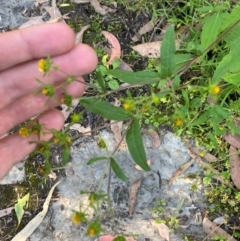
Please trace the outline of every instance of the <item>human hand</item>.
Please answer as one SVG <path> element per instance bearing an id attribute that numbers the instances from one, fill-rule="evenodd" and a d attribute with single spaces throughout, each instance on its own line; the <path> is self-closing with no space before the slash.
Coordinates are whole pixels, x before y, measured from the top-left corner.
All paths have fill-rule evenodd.
<path id="1" fill-rule="evenodd" d="M 38 71 L 38 60 L 50 55 L 55 65 L 65 72 L 78 77 L 86 74 L 94 70 L 97 64 L 97 57 L 94 51 L 88 46 L 83 44 L 75 45 L 75 36 L 72 30 L 66 24 L 58 23 L 33 26 L 25 29 L 0 34 L 0 94 L 1 98 L 0 107 L 0 137 L 17 125 L 41 113 L 42 113 L 38 118 L 40 123 L 45 130 L 55 129 L 60 130 L 64 123 L 64 118 L 61 112 L 52 108 L 60 104 L 62 94 L 61 90 L 57 91 L 58 103 L 55 101 L 50 101 L 46 104 L 48 97 L 40 94 L 35 96 L 36 90 L 41 89 L 42 85 L 35 78 L 41 79 L 46 83 L 58 85 L 66 81 L 66 75 L 59 71 L 54 71 L 47 77 L 42 78 L 43 74 Z M 26 138 L 24 138 L 17 133 L 4 137 L 0 141 L 0 179 L 4 177 L 13 166 L 36 148 L 36 144 L 30 143 L 38 140 L 37 136 L 33 134 Z M 84 85 L 78 82 L 74 82 L 66 87 L 66 91 L 74 97 L 80 96 L 84 91 Z M 41 135 L 40 139 L 45 141 L 51 139 L 52 134 Z"/>

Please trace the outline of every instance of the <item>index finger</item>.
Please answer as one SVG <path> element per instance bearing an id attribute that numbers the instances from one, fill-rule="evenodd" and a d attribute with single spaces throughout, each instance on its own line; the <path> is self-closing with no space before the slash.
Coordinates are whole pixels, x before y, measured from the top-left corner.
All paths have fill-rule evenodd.
<path id="1" fill-rule="evenodd" d="M 62 54 L 67 52 L 73 48 L 75 44 L 75 35 L 69 26 L 63 23 L 54 23 L 50 24 L 36 25 L 28 28 L 0 34 L 0 70 L 2 70 L 21 63 L 34 59 L 38 59 L 49 55 L 53 56 Z"/>

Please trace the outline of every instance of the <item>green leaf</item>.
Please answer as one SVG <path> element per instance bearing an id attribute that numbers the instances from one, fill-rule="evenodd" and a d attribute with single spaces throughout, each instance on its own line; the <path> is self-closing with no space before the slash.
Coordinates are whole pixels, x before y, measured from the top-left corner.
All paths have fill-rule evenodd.
<path id="1" fill-rule="evenodd" d="M 212 134 L 214 133 L 209 132 L 208 134 L 210 139 L 212 143 L 215 148 L 219 148 L 218 142 L 217 141 L 214 135 Z"/>
<path id="2" fill-rule="evenodd" d="M 126 140 L 128 147 L 130 153 L 135 163 L 139 165 L 142 169 L 146 171 L 150 171 L 151 170 L 147 163 L 147 160 L 145 151 L 143 143 L 139 121 L 137 118 L 134 118 L 132 123 L 126 134 Z"/>
<path id="3" fill-rule="evenodd" d="M 225 81 L 233 85 L 240 86 L 240 80 L 239 82 L 240 78 L 240 70 L 239 72 L 231 73 L 226 73 L 223 77 L 224 81 Z"/>
<path id="4" fill-rule="evenodd" d="M 212 82 L 214 84 L 216 84 L 220 82 L 222 77 L 230 70 L 232 65 L 235 60 L 235 56 L 231 53 L 227 55 L 220 61 L 220 62 L 216 68 L 216 69 L 213 75 Z"/>
<path id="5" fill-rule="evenodd" d="M 174 27 L 172 24 L 167 30 L 164 36 L 161 47 L 160 51 L 161 53 L 161 77 L 164 78 L 171 77 L 172 74 L 175 68 L 175 44 Z"/>
<path id="6" fill-rule="evenodd" d="M 128 179 L 120 167 L 116 161 L 113 157 L 110 157 L 112 170 L 113 170 L 117 177 L 121 179 L 122 181 L 126 182 Z"/>
<path id="7" fill-rule="evenodd" d="M 103 75 L 101 69 L 100 68 L 96 69 L 96 71 L 97 81 L 102 90 L 105 91 L 106 89 L 105 83 L 103 79 Z"/>
<path id="8" fill-rule="evenodd" d="M 70 149 L 68 145 L 66 145 L 63 147 L 62 156 L 62 160 L 63 164 L 66 164 L 68 162 L 70 155 Z"/>
<path id="9" fill-rule="evenodd" d="M 87 165 L 90 165 L 98 161 L 102 160 L 106 160 L 109 158 L 104 156 L 98 156 L 100 157 L 95 157 L 90 159 L 87 163 Z"/>
<path id="10" fill-rule="evenodd" d="M 229 113 L 222 108 L 221 106 L 217 105 L 214 107 L 213 107 L 216 113 L 222 117 L 222 118 L 227 119 L 229 118 Z"/>
<path id="11" fill-rule="evenodd" d="M 222 32 L 233 25 L 235 23 L 240 19 L 240 6 L 238 5 L 237 5 L 230 14 L 226 17 L 225 17 L 222 25 L 220 31 Z"/>
<path id="12" fill-rule="evenodd" d="M 109 87 L 113 90 L 115 90 L 119 88 L 119 85 L 117 81 L 118 80 L 112 79 L 108 82 Z"/>
<path id="13" fill-rule="evenodd" d="M 229 31 L 227 35 L 225 35 L 223 39 L 227 44 L 229 47 L 240 35 L 240 23 L 238 24 Z"/>
<path id="14" fill-rule="evenodd" d="M 92 112 L 100 115 L 107 119 L 121 121 L 125 120 L 130 117 L 131 117 L 131 113 L 124 109 L 120 107 L 116 107 L 111 104 L 107 102 L 101 101 L 100 99 L 94 98 L 81 98 L 80 101 L 81 104 L 87 109 Z"/>
<path id="15" fill-rule="evenodd" d="M 214 14 L 208 18 L 203 26 L 201 36 L 201 46 L 205 49 L 212 43 L 217 39 L 218 34 L 219 34 L 222 22 L 222 18 L 220 12 Z"/>
<path id="16" fill-rule="evenodd" d="M 194 56 L 190 54 L 176 54 L 175 57 L 175 67 L 174 71 L 176 71 L 180 69 L 180 68 L 184 66 L 194 58 Z"/>
<path id="17" fill-rule="evenodd" d="M 206 111 L 195 120 L 188 125 L 193 126 L 199 125 L 205 123 L 209 116 L 209 111 Z"/>
<path id="18" fill-rule="evenodd" d="M 184 102 L 186 103 L 184 103 L 187 108 L 188 109 L 189 109 L 189 105 L 190 103 L 188 93 L 188 91 L 184 90 L 182 90 L 182 95 L 184 99 Z"/>
<path id="19" fill-rule="evenodd" d="M 29 192 L 28 194 L 27 194 L 22 198 L 18 199 L 16 204 L 15 205 L 15 210 L 18 221 L 18 226 L 20 225 L 24 212 L 24 207 L 28 201 L 30 196 Z"/>
<path id="20" fill-rule="evenodd" d="M 153 71 L 141 71 L 135 72 L 119 70 L 109 70 L 107 74 L 111 75 L 111 76 L 121 80 L 122 81 L 131 84 L 143 84 L 152 83 L 156 82 L 160 80 L 160 77 L 158 73 Z"/>

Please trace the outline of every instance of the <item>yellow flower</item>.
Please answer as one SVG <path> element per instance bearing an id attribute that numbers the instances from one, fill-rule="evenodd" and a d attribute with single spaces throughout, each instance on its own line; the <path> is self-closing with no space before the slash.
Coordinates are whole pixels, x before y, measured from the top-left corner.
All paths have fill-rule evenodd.
<path id="1" fill-rule="evenodd" d="M 72 217 L 72 222 L 77 225 L 80 225 L 81 224 L 83 220 L 82 221 L 81 214 L 80 216 L 78 212 L 75 212 Z"/>
<path id="2" fill-rule="evenodd" d="M 96 223 L 90 223 L 88 226 L 87 235 L 91 237 L 96 235 L 100 233 L 101 229 L 100 224 Z"/>
<path id="3" fill-rule="evenodd" d="M 49 89 L 47 88 L 43 88 L 41 92 L 42 92 L 43 95 L 48 95 L 49 91 Z"/>
<path id="4" fill-rule="evenodd" d="M 23 138 L 24 136 L 24 138 L 29 136 L 29 132 L 27 128 L 25 127 L 21 127 L 19 131 L 19 133 Z"/>
<path id="5" fill-rule="evenodd" d="M 219 86 L 215 85 L 213 86 L 211 86 L 209 92 L 214 95 L 218 95 L 219 94 L 221 90 Z"/>
<path id="6" fill-rule="evenodd" d="M 45 64 L 45 60 L 44 59 L 40 59 L 38 63 L 38 68 L 40 72 L 45 72 L 46 65 Z"/>
<path id="7" fill-rule="evenodd" d="M 51 61 L 50 57 L 45 58 L 47 59 L 40 59 L 38 63 L 38 68 L 40 72 L 42 72 L 47 73 L 50 69 L 52 65 L 52 61 Z"/>
<path id="8" fill-rule="evenodd" d="M 59 138 L 55 137 L 53 139 L 53 143 L 55 143 L 55 144 L 59 142 Z"/>
<path id="9" fill-rule="evenodd" d="M 88 235 L 91 237 L 96 235 L 96 231 L 95 228 L 89 228 L 88 231 Z"/>
<path id="10" fill-rule="evenodd" d="M 66 139 L 67 143 L 71 144 L 69 143 L 71 143 L 71 139 L 68 135 L 65 139 Z"/>
<path id="11" fill-rule="evenodd" d="M 129 110 L 131 109 L 131 105 L 127 103 L 124 103 L 123 105 L 124 109 Z"/>
<path id="12" fill-rule="evenodd" d="M 183 125 L 183 123 L 182 119 L 178 118 L 175 120 L 175 125 L 179 127 L 179 126 Z"/>

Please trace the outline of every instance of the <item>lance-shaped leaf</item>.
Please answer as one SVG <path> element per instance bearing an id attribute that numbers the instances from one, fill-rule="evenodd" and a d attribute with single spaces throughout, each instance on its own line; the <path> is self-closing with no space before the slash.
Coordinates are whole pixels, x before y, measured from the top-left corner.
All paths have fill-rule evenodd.
<path id="1" fill-rule="evenodd" d="M 120 107 L 116 107 L 109 103 L 96 98 L 81 98 L 80 103 L 87 109 L 92 112 L 96 114 L 98 114 L 105 118 L 112 120 L 122 121 L 130 117 L 131 117 L 131 113 L 128 111 Z"/>
<path id="2" fill-rule="evenodd" d="M 240 17 L 240 6 L 238 5 L 236 5 L 236 6 L 229 15 L 225 16 L 223 23 L 221 26 L 221 32 L 232 26 L 232 25 L 238 21 L 239 21 Z"/>
<path id="3" fill-rule="evenodd" d="M 90 159 L 87 163 L 87 165 L 90 165 L 98 161 L 102 160 L 106 160 L 109 158 L 104 156 L 98 156 L 100 157 L 95 157 Z"/>
<path id="4" fill-rule="evenodd" d="M 176 50 L 175 44 L 174 27 L 172 24 L 167 30 L 164 36 L 161 47 L 160 52 L 161 50 L 161 77 L 163 78 L 170 77 L 172 74 L 175 68 L 175 48 Z"/>
<path id="5" fill-rule="evenodd" d="M 113 170 L 117 177 L 121 179 L 122 181 L 126 182 L 128 179 L 118 164 L 116 160 L 112 157 L 110 157 L 112 170 Z"/>
<path id="6" fill-rule="evenodd" d="M 146 171 L 150 171 L 150 167 L 148 166 L 147 161 L 146 155 L 143 143 L 141 132 L 139 121 L 137 118 L 134 118 L 132 123 L 126 134 L 126 140 L 128 147 L 130 153 L 132 157 L 136 164 L 138 164 L 142 169 Z"/>
<path id="7" fill-rule="evenodd" d="M 135 72 L 119 70 L 110 70 L 106 73 L 124 82 L 131 84 L 143 84 L 152 83 L 156 82 L 160 80 L 160 77 L 158 73 L 153 71 L 141 71 Z"/>
<path id="8" fill-rule="evenodd" d="M 219 33 L 222 22 L 222 16 L 219 11 L 218 13 L 215 14 L 208 18 L 203 26 L 203 29 L 201 35 L 201 46 L 205 49 L 212 43 L 216 40 Z"/>

